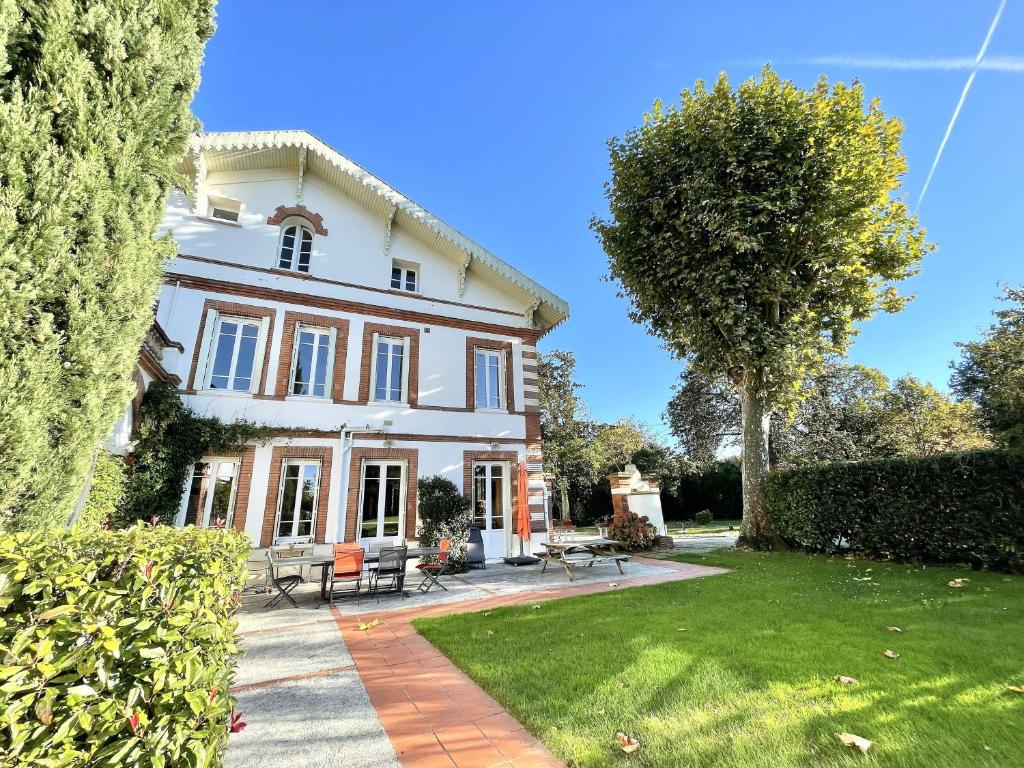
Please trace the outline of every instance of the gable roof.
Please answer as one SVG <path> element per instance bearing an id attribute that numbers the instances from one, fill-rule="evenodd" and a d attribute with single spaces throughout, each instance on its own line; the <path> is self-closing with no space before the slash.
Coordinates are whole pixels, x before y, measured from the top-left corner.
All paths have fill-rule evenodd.
<path id="1" fill-rule="evenodd" d="M 303 168 L 303 173 L 313 173 L 338 187 L 384 217 L 392 217 L 395 224 L 411 232 L 470 272 L 522 301 L 525 315 L 532 315 L 533 325 L 545 333 L 567 319 L 570 310 L 567 302 L 545 288 L 310 133 L 303 130 L 278 131 L 199 132 L 190 139 L 190 156 L 185 161 L 194 175 L 203 164 L 206 171 L 234 171 L 284 167 Z"/>

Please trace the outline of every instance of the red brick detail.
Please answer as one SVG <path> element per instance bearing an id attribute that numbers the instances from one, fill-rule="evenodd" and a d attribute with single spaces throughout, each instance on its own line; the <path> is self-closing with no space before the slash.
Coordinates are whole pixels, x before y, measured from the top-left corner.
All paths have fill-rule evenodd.
<path id="1" fill-rule="evenodd" d="M 246 446 L 242 449 L 238 474 L 238 485 L 235 496 L 234 527 L 236 531 L 244 531 L 246 522 L 251 486 L 256 446 Z"/>
<path id="2" fill-rule="evenodd" d="M 291 367 L 296 331 L 299 324 L 324 328 L 336 328 L 336 344 L 332 380 L 331 399 L 336 403 L 343 401 L 344 376 L 348 339 L 349 323 L 346 319 L 300 312 L 286 311 L 281 344 L 274 398 L 282 401 L 287 396 L 290 383 Z"/>
<path id="3" fill-rule="evenodd" d="M 393 337 L 406 337 L 410 339 L 409 352 L 409 360 L 404 362 L 409 366 L 408 381 L 408 404 L 411 409 L 418 406 L 419 343 L 420 329 L 374 323 L 364 323 L 358 399 L 358 403 L 363 404 L 369 403 L 371 386 L 370 378 L 374 351 L 372 347 L 374 334 Z"/>
<path id="4" fill-rule="evenodd" d="M 274 214 L 267 219 L 267 225 L 281 225 L 287 218 L 296 216 L 306 219 L 312 226 L 317 235 L 328 236 L 328 231 L 323 225 L 323 219 L 322 215 L 309 211 L 304 205 L 300 204 L 295 206 L 285 206 L 281 205 L 276 208 Z"/>
<path id="5" fill-rule="evenodd" d="M 267 378 L 270 359 L 270 349 L 273 337 L 275 316 L 276 312 L 273 308 L 211 299 L 207 298 L 204 303 L 193 353 L 188 381 L 189 389 L 194 391 L 202 388 L 202 382 L 197 380 L 197 372 L 199 361 L 199 356 L 205 331 L 205 325 L 208 313 L 212 309 L 222 314 L 257 319 L 269 318 L 268 331 L 265 345 L 262 370 L 257 394 L 264 392 Z"/>
<path id="6" fill-rule="evenodd" d="M 415 538 L 418 497 L 418 449 L 374 447 L 355 447 L 350 450 L 351 457 L 350 462 L 344 541 L 351 543 L 357 541 L 357 524 L 359 515 L 360 487 L 362 475 L 361 469 L 364 460 L 391 460 L 405 461 L 407 465 L 406 478 L 407 482 L 406 495 L 406 538 Z"/>
<path id="7" fill-rule="evenodd" d="M 541 440 L 541 433 L 540 416 L 539 412 L 527 412 L 525 416 L 526 434 L 526 439 L 527 443 L 535 442 L 539 443 Z"/>
<path id="8" fill-rule="evenodd" d="M 312 294 L 220 280 L 175 272 L 164 272 L 164 282 L 168 285 L 175 285 L 187 289 L 293 304 L 309 309 L 324 309 L 404 322 L 450 327 L 477 333 L 492 333 L 521 339 L 524 343 L 535 344 L 541 332 L 537 330 L 472 320 L 448 316 L 389 307 Z M 523 352 L 523 360 L 536 359 L 536 354 Z"/>
<path id="9" fill-rule="evenodd" d="M 464 459 L 463 492 L 472 499 L 473 492 L 473 463 L 479 461 L 503 461 L 508 462 L 512 533 L 516 531 L 518 519 L 518 463 L 520 459 L 519 454 L 515 451 L 476 451 L 464 450 L 463 455 Z"/>
<path id="10" fill-rule="evenodd" d="M 475 350 L 479 348 L 501 352 L 504 356 L 506 408 L 510 412 L 515 412 L 514 384 L 512 343 L 508 341 L 493 340 L 485 338 L 466 336 L 466 410 L 475 410 Z"/>
<path id="11" fill-rule="evenodd" d="M 275 446 L 272 451 L 263 524 L 261 534 L 261 546 L 270 547 L 275 536 L 275 526 L 277 514 L 278 494 L 280 487 L 282 466 L 285 459 L 317 459 L 321 460 L 320 481 L 313 540 L 317 543 L 326 543 L 326 527 L 333 451 L 331 446 Z"/>

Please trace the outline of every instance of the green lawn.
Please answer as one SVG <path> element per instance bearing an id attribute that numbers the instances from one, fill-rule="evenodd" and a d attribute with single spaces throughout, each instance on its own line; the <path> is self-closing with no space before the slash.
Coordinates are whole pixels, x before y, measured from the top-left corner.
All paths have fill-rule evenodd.
<path id="1" fill-rule="evenodd" d="M 929 768 L 1024 765 L 1024 697 L 1006 691 L 1007 684 L 1024 685 L 1024 578 L 991 573 L 784 554 L 733 553 L 678 559 L 736 568 L 726 575 L 518 607 L 416 621 L 416 627 L 498 700 L 561 759 L 575 766 L 765 766 L 918 766 Z M 848 731 L 875 742 L 866 756 L 839 744 L 834 733 Z M 614 745 L 617 730 L 638 738 L 641 748 L 628 757 Z M 857 677 L 860 684 L 846 687 L 832 680 L 836 674 Z M 959 590 L 946 584 L 957 577 L 970 579 Z M 882 655 L 887 648 L 902 654 L 896 661 Z"/>
<path id="2" fill-rule="evenodd" d="M 738 531 L 740 527 L 741 521 L 737 520 L 714 520 L 705 525 L 698 525 L 692 522 L 682 525 L 677 522 L 669 522 L 670 533 L 684 533 L 688 534 L 701 533 L 720 533 L 729 531 L 730 529 Z"/>

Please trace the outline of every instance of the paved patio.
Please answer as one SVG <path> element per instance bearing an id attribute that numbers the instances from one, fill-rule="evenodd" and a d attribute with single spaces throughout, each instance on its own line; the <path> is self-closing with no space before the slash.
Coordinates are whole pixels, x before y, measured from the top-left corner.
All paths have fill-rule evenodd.
<path id="1" fill-rule="evenodd" d="M 621 577 L 613 565 L 584 569 L 571 585 L 561 569 L 540 573 L 540 566 L 516 568 L 502 564 L 444 579 L 448 592 L 415 593 L 415 574 L 408 576 L 409 599 L 383 595 L 379 604 L 366 598 L 319 607 L 319 582 L 304 585 L 294 592 L 300 607 L 262 608 L 269 595 L 246 595 L 239 617 L 244 655 L 239 663 L 235 690 L 247 729 L 230 737 L 226 766 L 342 766 L 346 768 L 531 768 L 562 765 L 495 701 L 411 628 L 415 618 L 541 601 L 717 574 L 725 570 L 635 557 Z M 377 619 L 379 623 L 366 631 L 357 630 L 358 623 Z"/>

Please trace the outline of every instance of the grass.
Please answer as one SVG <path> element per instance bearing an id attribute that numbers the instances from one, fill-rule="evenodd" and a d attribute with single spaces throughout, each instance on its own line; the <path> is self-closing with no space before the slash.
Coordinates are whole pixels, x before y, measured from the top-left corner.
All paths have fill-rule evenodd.
<path id="1" fill-rule="evenodd" d="M 787 554 L 733 552 L 677 559 L 736 568 L 725 575 L 517 607 L 416 621 L 416 627 L 570 766 L 729 766 L 776 768 L 784 766 L 1000 767 L 1024 764 L 1024 697 L 1006 691 L 1007 684 L 1024 685 L 1024 577 L 991 573 Z M 875 742 L 867 755 L 839 745 L 834 733 L 852 732 Z M 639 739 L 641 749 L 627 757 L 614 744 L 617 730 Z M 859 678 L 857 686 L 842 686 L 832 678 L 841 674 Z M 946 583 L 957 577 L 971 580 L 957 590 Z M 896 661 L 882 655 L 888 648 L 902 654 Z"/>
<path id="2" fill-rule="evenodd" d="M 705 525 L 700 525 L 693 523 L 680 527 L 679 532 L 684 534 L 719 533 L 726 532 L 730 530 L 738 531 L 741 523 L 739 520 L 713 520 Z"/>

